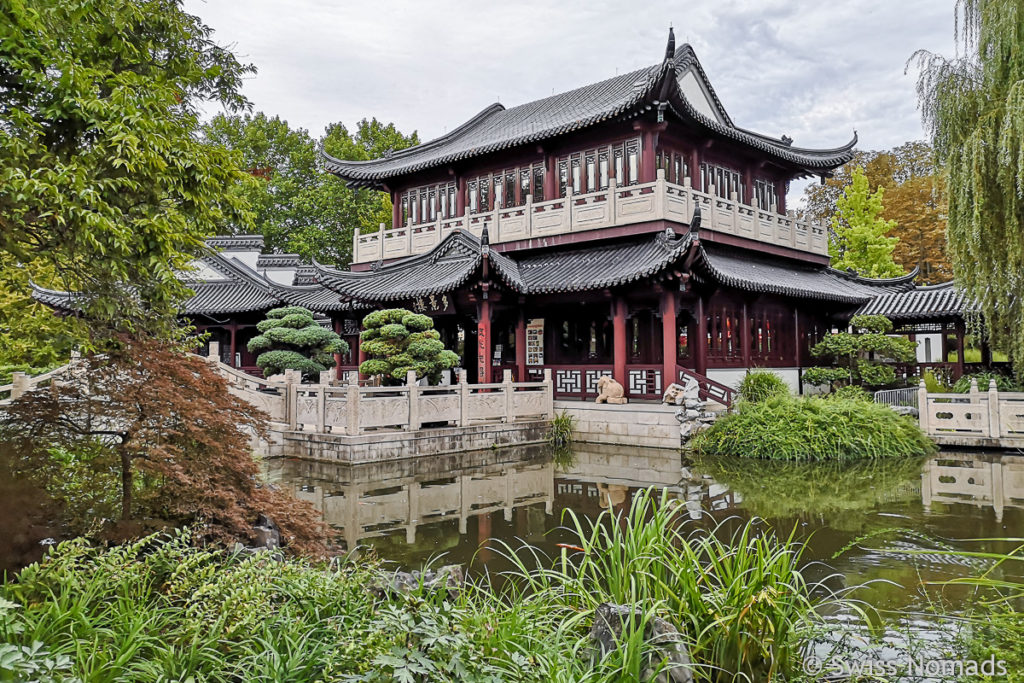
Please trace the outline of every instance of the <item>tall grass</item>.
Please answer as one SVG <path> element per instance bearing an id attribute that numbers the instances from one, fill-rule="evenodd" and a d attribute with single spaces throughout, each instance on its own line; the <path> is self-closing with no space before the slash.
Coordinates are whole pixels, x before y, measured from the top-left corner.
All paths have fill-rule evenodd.
<path id="1" fill-rule="evenodd" d="M 786 396 L 790 394 L 789 387 L 780 376 L 773 372 L 766 370 L 755 370 L 747 371 L 738 388 L 738 392 L 741 400 L 752 402 L 761 402 L 773 397 Z"/>
<path id="2" fill-rule="evenodd" d="M 826 400 L 817 398 L 775 397 L 760 403 L 741 403 L 737 412 L 720 417 L 710 429 L 700 433 L 689 444 L 699 455 L 718 455 L 781 460 L 845 460 L 926 455 L 935 452 L 935 447 L 914 420 L 898 415 L 887 406 L 856 400 L 838 398 Z"/>
<path id="3" fill-rule="evenodd" d="M 67 542 L 0 588 L 0 678 L 45 678 L 39 671 L 92 683 L 111 681 L 411 681 L 585 681 L 596 683 L 649 680 L 668 665 L 658 645 L 645 639 L 645 627 L 656 616 L 670 621 L 688 642 L 698 680 L 780 680 L 796 670 L 803 640 L 814 624 L 820 588 L 805 581 L 800 566 L 804 546 L 753 521 L 733 530 L 728 522 L 710 531 L 688 531 L 680 502 L 648 491 L 635 495 L 628 515 L 605 513 L 593 523 L 569 513 L 567 521 L 576 538 L 555 558 L 543 558 L 535 548 L 505 548 L 516 568 L 500 582 L 485 574 L 468 582 L 454 597 L 446 589 L 420 585 L 407 593 L 388 591 L 386 573 L 371 556 L 326 566 L 261 554 L 232 554 L 194 547 L 187 533 L 171 538 L 156 536 L 113 549 L 94 548 L 81 541 Z M 591 645 L 589 632 L 598 604 L 611 601 L 635 607 L 616 648 L 603 656 Z"/>

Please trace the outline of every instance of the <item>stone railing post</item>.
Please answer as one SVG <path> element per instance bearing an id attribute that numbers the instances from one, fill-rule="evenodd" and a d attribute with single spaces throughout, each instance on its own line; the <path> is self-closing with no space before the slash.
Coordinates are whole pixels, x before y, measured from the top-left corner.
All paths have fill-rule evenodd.
<path id="1" fill-rule="evenodd" d="M 317 433 L 322 434 L 326 432 L 326 412 L 327 390 L 330 385 L 330 379 L 331 371 L 324 371 L 320 373 L 319 382 L 317 386 L 317 405 L 316 418 L 317 422 L 316 427 Z"/>
<path id="2" fill-rule="evenodd" d="M 299 386 L 301 383 L 301 374 L 298 370 L 288 369 L 284 371 L 284 376 L 286 395 L 286 416 L 288 425 L 291 430 L 297 430 L 297 401 Z"/>
<path id="3" fill-rule="evenodd" d="M 553 398 L 553 385 L 551 372 L 551 368 L 545 368 L 543 376 L 544 389 L 546 396 L 545 402 L 547 407 L 547 419 L 553 419 L 554 415 Z"/>
<path id="4" fill-rule="evenodd" d="M 470 395 L 469 386 L 466 381 L 466 375 L 463 373 L 459 373 L 459 384 L 458 382 L 460 415 L 458 425 L 461 427 L 467 426 L 469 421 L 468 416 L 469 397 Z"/>
<path id="5" fill-rule="evenodd" d="M 567 213 L 564 220 L 565 232 L 572 232 L 573 216 L 573 208 L 574 202 L 572 181 L 571 177 L 567 179 L 565 202 L 564 206 Z"/>
<path id="6" fill-rule="evenodd" d="M 998 439 L 1001 435 L 1000 413 L 999 406 L 999 397 L 996 380 L 990 378 L 988 390 L 989 431 L 989 437 Z"/>
<path id="7" fill-rule="evenodd" d="M 920 382 L 918 392 L 918 401 L 919 423 L 920 427 L 924 433 L 929 434 L 928 394 L 925 382 L 922 378 Z"/>
<path id="8" fill-rule="evenodd" d="M 617 179 L 613 177 L 609 178 L 608 187 L 608 195 L 609 215 L 612 225 L 617 225 Z"/>
<path id="9" fill-rule="evenodd" d="M 209 343 L 209 347 L 207 357 L 211 363 L 215 364 L 220 362 L 220 346 L 219 342 L 211 341 Z"/>
<path id="10" fill-rule="evenodd" d="M 971 379 L 969 394 L 971 403 L 976 403 L 980 401 L 980 394 L 978 385 L 976 377 Z"/>
<path id="11" fill-rule="evenodd" d="M 531 193 L 526 194 L 524 210 L 525 226 L 526 235 L 532 237 L 533 235 L 533 222 L 532 218 L 533 214 L 533 194 Z"/>
<path id="12" fill-rule="evenodd" d="M 346 435 L 353 436 L 359 434 L 360 430 L 359 405 L 360 401 L 360 391 L 358 383 L 351 383 L 347 386 L 346 395 Z"/>
<path id="13" fill-rule="evenodd" d="M 659 168 L 656 172 L 654 208 L 655 212 L 654 219 L 661 219 L 665 217 L 665 209 L 667 185 L 664 168 Z"/>
<path id="14" fill-rule="evenodd" d="M 21 397 L 29 390 L 29 378 L 27 374 L 23 372 L 12 372 L 12 386 L 10 398 L 13 400 Z"/>
<path id="15" fill-rule="evenodd" d="M 409 430 L 420 430 L 419 391 L 417 383 L 416 371 L 410 369 L 407 373 L 406 387 L 409 406 L 408 414 L 409 418 Z"/>
<path id="16" fill-rule="evenodd" d="M 514 412 L 514 388 L 511 370 L 505 369 L 503 372 L 503 389 L 505 404 L 505 416 L 504 420 L 507 424 L 514 420 L 513 410 Z"/>
<path id="17" fill-rule="evenodd" d="M 319 384 L 329 386 L 333 384 L 334 378 L 333 379 L 334 371 L 332 370 L 327 370 L 319 372 Z"/>

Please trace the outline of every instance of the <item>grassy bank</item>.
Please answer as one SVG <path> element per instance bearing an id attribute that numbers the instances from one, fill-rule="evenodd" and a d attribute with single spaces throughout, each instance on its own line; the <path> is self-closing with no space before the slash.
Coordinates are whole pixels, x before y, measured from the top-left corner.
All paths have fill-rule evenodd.
<path id="1" fill-rule="evenodd" d="M 569 517 L 578 538 L 552 560 L 539 558 L 527 548 L 518 549 L 518 569 L 502 581 L 474 580 L 455 593 L 418 587 L 405 594 L 374 589 L 387 584 L 387 573 L 374 560 L 338 561 L 330 565 L 194 548 L 187 536 L 148 539 L 111 550 L 99 550 L 79 541 L 63 544 L 40 563 L 27 568 L 0 591 L 0 680 L 17 674 L 31 680 L 50 668 L 57 680 L 112 681 L 204 680 L 349 681 L 635 681 L 660 665 L 660 657 L 642 637 L 643 622 L 656 615 L 675 625 L 689 646 L 698 680 L 734 680 L 734 673 L 760 681 L 798 671 L 801 648 L 822 599 L 799 571 L 802 546 L 754 522 L 734 532 L 690 534 L 680 503 L 646 493 L 635 497 L 629 516 L 616 521 L 606 515 L 593 524 Z M 643 617 L 623 634 L 620 649 L 599 660 L 592 657 L 588 633 L 596 606 L 607 601 L 638 606 Z"/>
<path id="2" fill-rule="evenodd" d="M 814 461 L 917 456 L 933 453 L 936 448 L 923 433 L 914 419 L 901 416 L 886 406 L 851 398 L 816 398 L 776 396 L 760 402 L 742 401 L 735 412 L 718 419 L 710 429 L 699 434 L 691 441 L 691 448 L 698 454 L 784 460 L 805 460 Z"/>

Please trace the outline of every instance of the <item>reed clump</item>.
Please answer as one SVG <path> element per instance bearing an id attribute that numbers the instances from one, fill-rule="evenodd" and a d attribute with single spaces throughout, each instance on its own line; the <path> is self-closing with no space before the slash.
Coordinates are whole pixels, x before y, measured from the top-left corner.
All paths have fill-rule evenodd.
<path id="1" fill-rule="evenodd" d="M 914 419 L 899 415 L 887 406 L 849 398 L 777 397 L 757 403 L 741 402 L 736 411 L 717 420 L 711 428 L 697 435 L 690 444 L 694 452 L 700 455 L 716 455 L 778 460 L 797 460 L 814 461 L 921 456 L 933 453 L 936 449 Z"/>

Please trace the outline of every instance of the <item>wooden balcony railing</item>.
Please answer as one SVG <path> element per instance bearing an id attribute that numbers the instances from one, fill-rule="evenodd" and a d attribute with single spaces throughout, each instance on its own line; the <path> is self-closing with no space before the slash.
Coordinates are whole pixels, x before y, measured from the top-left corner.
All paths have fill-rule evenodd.
<path id="1" fill-rule="evenodd" d="M 764 210 L 740 202 L 735 195 L 728 199 L 718 197 L 713 186 L 707 193 L 693 190 L 687 177 L 682 186 L 667 182 L 659 168 L 657 181 L 650 183 L 618 187 L 613 178 L 606 190 L 576 195 L 570 194 L 566 197 L 535 203 L 529 194 L 524 205 L 400 227 L 364 234 L 357 229 L 354 237 L 353 259 L 356 264 L 403 257 L 428 252 L 455 229 L 463 229 L 479 237 L 486 226 L 491 243 L 495 244 L 630 225 L 659 219 L 688 224 L 698 204 L 702 213 L 702 229 L 734 235 L 761 242 L 821 255 L 828 255 L 827 232 L 823 226 L 797 219 L 792 211 L 783 215 L 774 211 L 774 207 Z"/>

